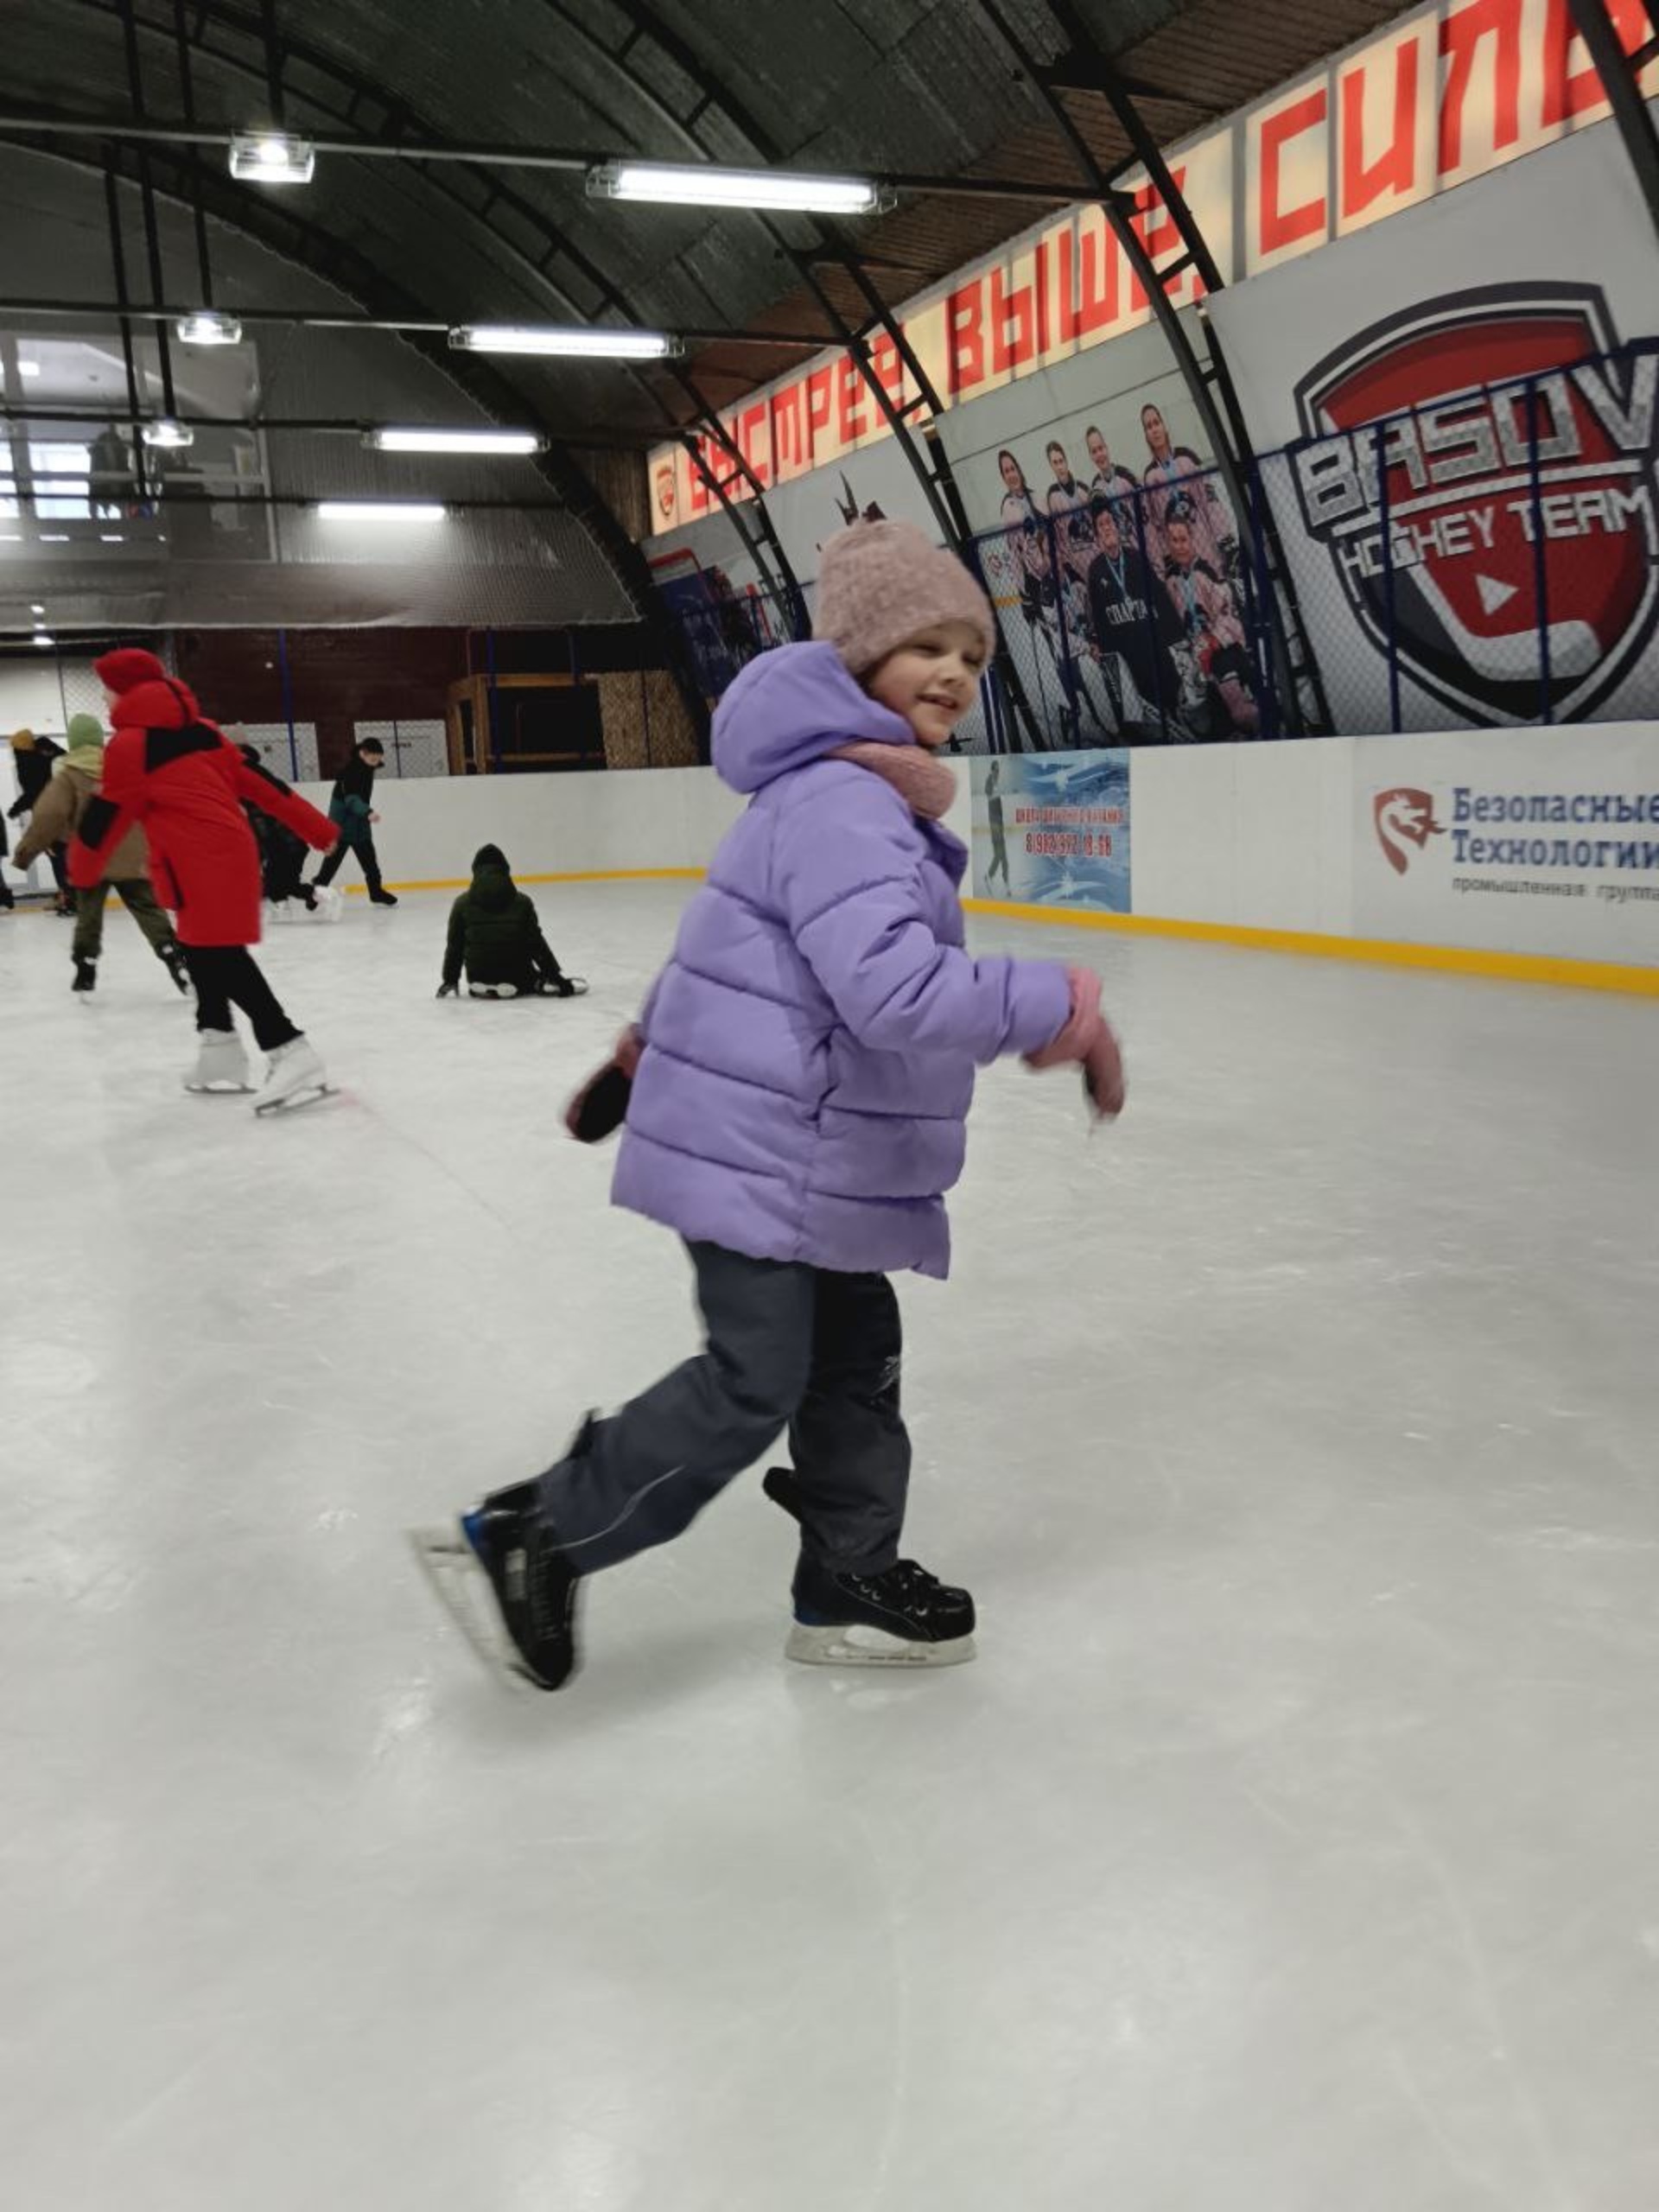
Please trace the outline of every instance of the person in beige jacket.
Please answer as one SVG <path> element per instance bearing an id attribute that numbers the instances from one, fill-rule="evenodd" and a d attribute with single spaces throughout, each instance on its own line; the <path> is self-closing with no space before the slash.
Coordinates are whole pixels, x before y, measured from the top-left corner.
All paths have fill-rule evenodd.
<path id="1" fill-rule="evenodd" d="M 75 969 L 73 990 L 88 994 L 95 988 L 108 890 L 114 889 L 183 995 L 190 988 L 183 956 L 168 918 L 156 898 L 148 875 L 148 849 L 143 829 L 136 825 L 115 845 L 99 885 L 78 891 L 77 919 L 72 950 Z M 13 865 L 25 868 L 38 855 L 73 836 L 89 803 L 98 793 L 103 767 L 104 732 L 96 716 L 83 712 L 70 718 L 66 752 L 37 798 L 27 831 L 19 842 Z"/>

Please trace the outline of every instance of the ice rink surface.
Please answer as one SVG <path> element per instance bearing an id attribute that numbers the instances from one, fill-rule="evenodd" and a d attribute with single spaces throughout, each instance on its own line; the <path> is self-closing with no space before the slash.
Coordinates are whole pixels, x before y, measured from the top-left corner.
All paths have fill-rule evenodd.
<path id="1" fill-rule="evenodd" d="M 180 1092 L 190 1019 L 124 916 L 111 912 L 97 1001 L 71 1001 L 67 924 L 2 915 L 4 1525 L 0 1578 L 0 2196 L 31 2212 L 1649 2212 L 1659 2199 L 1658 1014 L 1652 1003 L 980 921 L 976 945 L 1098 964 L 1128 1045 L 1132 1103 L 1117 1130 L 1090 1137 L 1072 1081 L 1001 1068 L 982 1084 L 950 1285 L 906 1288 L 915 1553 L 979 1599 L 979 1663 L 922 1678 L 792 1670 L 783 1662 L 791 1529 L 747 1481 L 685 1539 L 594 1586 L 582 1678 L 557 1699 L 495 1688 L 431 1602 L 402 1533 L 555 1456 L 586 1407 L 615 1402 L 694 1345 L 688 1270 L 665 1234 L 607 1211 L 609 1161 L 562 1136 L 560 1106 L 639 1000 L 685 891 L 669 883 L 537 888 L 550 940 L 594 991 L 576 1004 L 435 1003 L 446 898 L 271 934 L 267 964 L 345 1095 L 282 1122 Z"/>

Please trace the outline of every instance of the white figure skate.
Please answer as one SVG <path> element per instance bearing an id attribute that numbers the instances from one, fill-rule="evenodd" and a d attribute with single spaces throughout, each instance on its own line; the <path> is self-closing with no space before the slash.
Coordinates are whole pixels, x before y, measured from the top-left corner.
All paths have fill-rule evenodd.
<path id="1" fill-rule="evenodd" d="M 194 1094 L 245 1094 L 252 1090 L 247 1054 L 240 1039 L 234 1031 L 200 1031 L 196 1066 L 184 1080 L 185 1090 Z"/>
<path id="2" fill-rule="evenodd" d="M 277 1048 L 270 1054 L 265 1086 L 255 1100 L 254 1112 L 260 1116 L 292 1111 L 336 1094 L 336 1088 L 327 1083 L 322 1061 L 307 1039 L 301 1036 Z"/>

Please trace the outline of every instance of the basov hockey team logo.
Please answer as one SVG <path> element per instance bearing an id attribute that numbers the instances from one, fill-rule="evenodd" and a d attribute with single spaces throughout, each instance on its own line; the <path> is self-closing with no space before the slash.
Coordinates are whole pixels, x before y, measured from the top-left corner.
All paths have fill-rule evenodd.
<path id="1" fill-rule="evenodd" d="M 1484 287 L 1416 306 L 1371 327 L 1317 365 L 1296 388 L 1299 418 L 1310 441 L 1293 458 L 1307 534 L 1325 547 L 1363 627 L 1383 652 L 1392 632 L 1403 671 L 1430 693 L 1478 721 L 1540 720 L 1546 683 L 1554 718 L 1570 721 L 1606 696 L 1649 643 L 1659 604 L 1656 475 L 1659 353 L 1622 351 L 1603 294 L 1593 286 L 1542 283 Z"/>
<path id="2" fill-rule="evenodd" d="M 1377 793 L 1372 805 L 1376 834 L 1385 857 L 1396 874 L 1406 874 L 1410 861 L 1409 847 L 1425 850 L 1430 836 L 1444 834 L 1444 825 L 1434 820 L 1434 802 L 1432 793 L 1417 788 L 1398 787 Z"/>
<path id="3" fill-rule="evenodd" d="M 677 497 L 674 467 L 671 464 L 659 464 L 655 472 L 655 484 L 656 499 L 659 515 L 664 522 L 671 520 L 675 513 Z"/>

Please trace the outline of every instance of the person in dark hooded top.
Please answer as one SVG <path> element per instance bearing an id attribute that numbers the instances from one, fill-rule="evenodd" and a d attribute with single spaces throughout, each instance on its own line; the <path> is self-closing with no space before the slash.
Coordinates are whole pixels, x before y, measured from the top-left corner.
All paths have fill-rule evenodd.
<path id="1" fill-rule="evenodd" d="M 543 937 L 534 902 L 514 885 L 506 858 L 498 845 L 486 844 L 474 855 L 471 888 L 454 901 L 451 913 L 439 998 L 456 994 L 465 969 L 468 995 L 474 997 L 574 996 L 585 986 L 565 976 Z"/>

